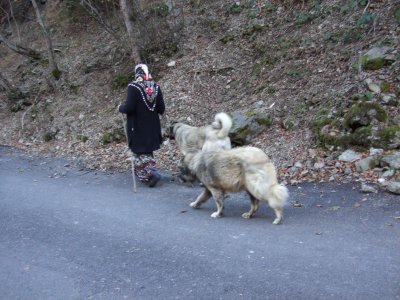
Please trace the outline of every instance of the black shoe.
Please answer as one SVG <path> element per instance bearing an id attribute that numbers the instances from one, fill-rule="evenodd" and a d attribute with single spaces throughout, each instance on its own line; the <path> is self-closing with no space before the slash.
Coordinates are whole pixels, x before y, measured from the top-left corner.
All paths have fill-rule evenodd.
<path id="1" fill-rule="evenodd" d="M 161 178 L 161 175 L 159 173 L 155 172 L 154 172 L 149 182 L 148 181 L 148 186 L 151 187 L 155 187 L 157 183 L 158 183 Z"/>

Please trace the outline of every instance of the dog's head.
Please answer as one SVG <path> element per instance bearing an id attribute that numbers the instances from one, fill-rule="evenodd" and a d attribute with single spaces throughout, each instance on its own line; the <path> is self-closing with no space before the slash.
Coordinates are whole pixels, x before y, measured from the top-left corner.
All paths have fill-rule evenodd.
<path id="1" fill-rule="evenodd" d="M 172 140 L 176 139 L 175 138 L 176 131 L 177 129 L 180 125 L 179 125 L 180 123 L 176 121 L 172 121 L 170 124 L 168 131 L 168 137 Z"/>

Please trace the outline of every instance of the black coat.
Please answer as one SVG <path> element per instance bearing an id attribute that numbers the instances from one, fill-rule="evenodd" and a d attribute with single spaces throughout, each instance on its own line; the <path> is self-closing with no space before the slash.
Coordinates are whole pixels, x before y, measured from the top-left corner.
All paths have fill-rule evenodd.
<path id="1" fill-rule="evenodd" d="M 157 85 L 157 96 L 153 102 L 146 101 L 145 92 L 143 88 L 138 84 L 132 81 L 128 86 L 126 102 L 119 107 L 119 111 L 122 113 L 127 114 L 127 130 L 129 147 L 135 154 L 150 153 L 159 149 L 162 142 L 161 126 L 160 123 L 159 114 L 163 114 L 165 110 L 165 106 L 161 89 Z"/>

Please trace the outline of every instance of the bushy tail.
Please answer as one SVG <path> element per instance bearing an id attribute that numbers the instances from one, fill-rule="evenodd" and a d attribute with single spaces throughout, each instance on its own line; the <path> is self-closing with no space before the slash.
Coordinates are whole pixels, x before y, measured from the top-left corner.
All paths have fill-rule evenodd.
<path id="1" fill-rule="evenodd" d="M 269 201 L 269 206 L 273 208 L 282 208 L 286 203 L 289 196 L 289 194 L 288 189 L 284 186 L 280 184 L 275 184 L 270 187 L 269 192 L 268 203 Z"/>
<path id="2" fill-rule="evenodd" d="M 255 168 L 248 168 L 246 175 L 247 188 L 250 193 L 259 200 L 268 202 L 269 206 L 272 208 L 282 208 L 286 203 L 289 196 L 288 189 L 284 186 L 277 183 L 276 178 L 276 173 L 274 168 L 272 167 L 269 172 Z"/>
<path id="3" fill-rule="evenodd" d="M 227 137 L 232 126 L 232 121 L 230 116 L 225 113 L 222 112 L 215 115 L 214 121 L 212 124 L 213 129 L 219 130 L 218 131 L 217 136 L 222 139 L 223 138 Z"/>

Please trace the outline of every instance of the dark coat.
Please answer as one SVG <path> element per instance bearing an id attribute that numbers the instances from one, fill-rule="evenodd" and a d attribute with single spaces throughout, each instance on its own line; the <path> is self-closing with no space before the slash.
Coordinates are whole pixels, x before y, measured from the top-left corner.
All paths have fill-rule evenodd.
<path id="1" fill-rule="evenodd" d="M 165 106 L 161 89 L 157 85 L 157 96 L 153 102 L 146 101 L 145 92 L 141 86 L 135 82 L 131 82 L 128 86 L 126 102 L 119 107 L 119 111 L 122 113 L 127 114 L 127 131 L 129 148 L 136 154 L 149 153 L 159 149 L 162 142 L 161 126 L 160 123 L 159 114 L 163 114 L 165 110 Z"/>

